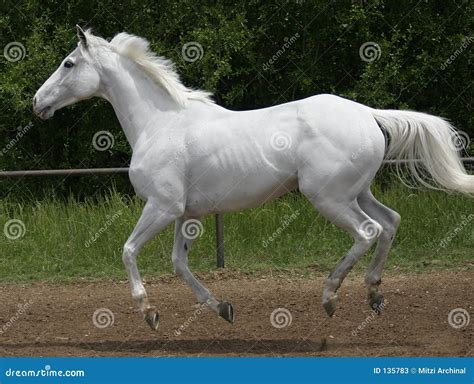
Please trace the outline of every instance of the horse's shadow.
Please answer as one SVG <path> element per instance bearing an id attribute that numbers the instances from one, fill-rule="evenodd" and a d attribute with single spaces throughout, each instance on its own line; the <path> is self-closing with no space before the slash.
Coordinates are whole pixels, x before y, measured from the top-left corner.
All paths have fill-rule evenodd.
<path id="1" fill-rule="evenodd" d="M 260 355 L 271 356 L 276 355 L 307 354 L 323 355 L 327 352 L 340 350 L 344 351 L 353 350 L 379 349 L 388 346 L 385 342 L 356 341 L 352 342 L 327 342 L 325 338 L 318 341 L 295 339 L 279 339 L 275 340 L 265 339 L 256 340 L 240 339 L 195 339 L 191 340 L 181 339 L 173 340 L 137 340 L 89 342 L 57 341 L 51 341 L 28 343 L 20 343 L 12 344 L 0 343 L 0 348 L 11 351 L 13 355 L 20 354 L 22 349 L 37 349 L 40 353 L 43 348 L 49 351 L 57 347 L 60 352 L 62 348 L 73 350 L 80 349 L 106 355 L 128 353 L 132 355 L 153 355 L 154 351 L 158 355 L 183 355 L 187 354 L 198 355 Z M 401 347 L 422 348 L 423 344 L 415 342 L 406 341 L 397 344 Z"/>

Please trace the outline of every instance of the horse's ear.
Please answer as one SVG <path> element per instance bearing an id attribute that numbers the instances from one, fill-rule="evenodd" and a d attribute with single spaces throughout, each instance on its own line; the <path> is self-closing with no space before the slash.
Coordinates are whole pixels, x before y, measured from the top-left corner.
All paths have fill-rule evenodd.
<path id="1" fill-rule="evenodd" d="M 77 31 L 77 35 L 80 41 L 83 45 L 86 49 L 87 47 L 87 41 L 85 33 L 82 28 L 78 25 L 76 25 Z"/>

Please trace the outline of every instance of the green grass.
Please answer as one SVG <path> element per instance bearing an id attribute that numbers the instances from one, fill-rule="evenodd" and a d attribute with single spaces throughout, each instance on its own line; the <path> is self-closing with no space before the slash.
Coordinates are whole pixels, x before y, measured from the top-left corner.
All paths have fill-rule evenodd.
<path id="1" fill-rule="evenodd" d="M 34 202 L 22 202 L 7 200 L 0 202 L 0 230 L 9 219 L 20 219 L 27 229 L 22 238 L 10 240 L 0 231 L 0 281 L 48 280 L 55 281 L 97 278 L 126 278 L 121 259 L 122 247 L 141 213 L 142 202 L 136 198 L 126 199 L 112 191 L 109 196 L 93 201 L 79 202 L 73 199 L 62 201 L 53 198 Z M 294 193 L 255 209 L 225 215 L 225 254 L 227 266 L 246 272 L 295 269 L 301 272 L 326 272 L 333 268 L 337 261 L 351 245 L 351 238 L 321 217 L 304 197 Z M 399 185 L 381 193 L 375 189 L 376 196 L 385 204 L 398 211 L 402 217 L 402 223 L 387 265 L 388 271 L 407 270 L 415 271 L 437 268 L 471 267 L 474 262 L 474 204 L 472 199 L 457 195 L 449 195 L 441 192 L 411 190 Z M 139 267 L 145 277 L 172 273 L 171 256 L 173 230 L 171 226 L 143 249 L 139 257 Z M 215 269 L 214 217 L 204 219 L 204 233 L 195 243 L 190 255 L 191 270 L 203 272 Z M 356 268 L 361 271 L 368 263 L 370 257 L 366 255 Z M 87 247 L 85 243 L 100 231 L 100 236 Z M 441 240 L 451 238 L 445 247 L 440 246 Z M 273 242 L 267 239 L 275 233 Z"/>

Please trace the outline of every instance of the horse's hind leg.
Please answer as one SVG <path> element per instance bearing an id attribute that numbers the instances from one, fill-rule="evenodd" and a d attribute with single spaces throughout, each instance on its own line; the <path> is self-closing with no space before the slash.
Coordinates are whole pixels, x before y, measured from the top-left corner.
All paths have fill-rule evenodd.
<path id="1" fill-rule="evenodd" d="M 216 300 L 207 288 L 193 275 L 188 266 L 188 253 L 194 240 L 194 236 L 186 236 L 186 222 L 184 218 L 178 218 L 175 223 L 175 231 L 172 258 L 173 263 L 176 274 L 184 280 L 196 296 L 199 303 L 207 305 L 211 309 L 230 323 L 234 323 L 234 314 L 232 305 L 228 302 Z"/>
<path id="2" fill-rule="evenodd" d="M 336 309 L 337 296 L 336 293 L 346 276 L 356 263 L 361 256 L 372 246 L 382 231 L 381 225 L 367 215 L 360 207 L 356 199 L 349 202 L 343 202 L 330 198 L 323 199 L 319 196 L 318 198 L 310 198 L 310 199 L 319 212 L 337 226 L 349 232 L 352 236 L 354 240 L 353 245 L 345 256 L 341 260 L 336 267 L 330 274 L 326 281 L 323 293 L 323 305 L 329 316 L 333 315 Z"/>
<path id="3" fill-rule="evenodd" d="M 362 192 L 358 197 L 358 201 L 361 208 L 371 217 L 383 226 L 383 231 L 379 237 L 373 258 L 365 279 L 368 289 L 368 298 L 370 306 L 375 310 L 380 311 L 383 301 L 383 297 L 378 291 L 378 287 L 381 282 L 381 276 L 384 263 L 387 257 L 400 222 L 400 215 L 396 212 L 385 206 L 374 198 L 370 190 Z"/>

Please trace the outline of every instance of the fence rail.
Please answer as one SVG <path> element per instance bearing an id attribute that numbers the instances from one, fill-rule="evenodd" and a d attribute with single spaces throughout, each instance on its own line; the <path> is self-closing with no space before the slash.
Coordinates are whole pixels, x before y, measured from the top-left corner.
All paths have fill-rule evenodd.
<path id="1" fill-rule="evenodd" d="M 0 171 L 0 178 L 32 177 L 39 176 L 37 177 L 60 176 L 76 176 L 95 175 L 118 174 L 127 174 L 130 168 L 124 167 L 120 167 L 118 168 L 94 168 L 72 169 L 39 170 L 27 170 L 5 171 Z M 412 160 L 384 160 L 382 165 L 399 164 L 407 164 L 414 161 Z M 460 159 L 464 163 L 474 163 L 474 157 L 465 157 Z M 419 160 L 413 160 L 416 162 Z"/>
<path id="2" fill-rule="evenodd" d="M 37 177 L 45 176 L 43 177 L 52 176 L 73 176 L 96 175 L 119 174 L 127 174 L 130 168 L 85 168 L 83 169 L 66 169 L 44 170 L 28 170 L 6 171 L 0 171 L 0 178 L 32 177 L 39 176 Z"/>
<path id="3" fill-rule="evenodd" d="M 61 176 L 73 176 L 102 175 L 127 174 L 130 168 L 123 167 L 121 168 L 99 168 L 77 169 L 36 170 L 0 171 L 0 178 L 38 177 Z M 224 225 L 223 214 L 215 214 L 216 234 L 216 250 L 217 268 L 224 268 Z M 384 160 L 383 165 L 394 164 L 407 164 L 413 160 Z M 474 164 L 474 157 L 466 157 L 461 159 L 463 163 L 470 163 Z"/>

